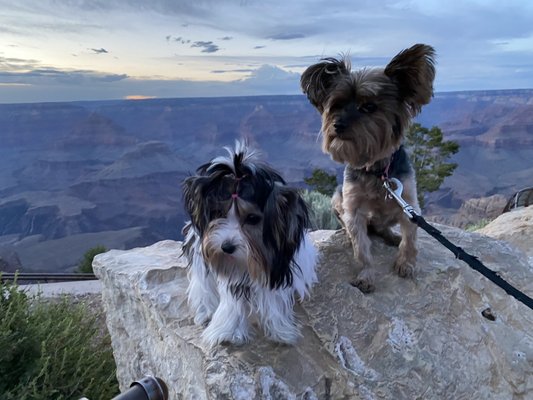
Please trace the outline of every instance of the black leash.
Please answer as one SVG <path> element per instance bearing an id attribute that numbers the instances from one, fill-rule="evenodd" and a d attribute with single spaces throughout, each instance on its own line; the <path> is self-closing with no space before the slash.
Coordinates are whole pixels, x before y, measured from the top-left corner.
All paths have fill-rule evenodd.
<path id="1" fill-rule="evenodd" d="M 405 202 L 401 196 L 403 190 L 403 186 L 400 181 L 394 178 L 388 178 L 384 180 L 384 186 L 391 197 L 395 199 L 412 222 L 416 224 L 448 249 L 459 259 L 467 263 L 472 268 L 480 273 L 501 288 L 507 293 L 528 307 L 533 310 L 533 299 L 514 287 L 506 281 L 497 273 L 488 268 L 476 257 L 469 254 L 460 247 L 456 246 L 442 235 L 441 231 L 431 225 L 420 215 L 416 212 L 412 206 Z M 396 186 L 396 189 L 392 189 L 391 182 Z"/>

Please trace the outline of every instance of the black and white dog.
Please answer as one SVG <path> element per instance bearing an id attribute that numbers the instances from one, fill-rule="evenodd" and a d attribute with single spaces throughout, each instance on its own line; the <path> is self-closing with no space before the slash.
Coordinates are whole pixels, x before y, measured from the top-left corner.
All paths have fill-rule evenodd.
<path id="1" fill-rule="evenodd" d="M 195 324 L 208 324 L 202 335 L 209 347 L 224 342 L 241 344 L 249 340 L 251 319 L 256 319 L 267 337 L 274 341 L 293 344 L 300 335 L 293 309 L 296 294 L 303 299 L 315 281 L 316 251 L 306 233 L 309 223 L 307 206 L 296 189 L 288 187 L 279 173 L 264 163 L 257 161 L 255 154 L 243 143 L 237 141 L 235 149 L 225 148 L 229 155 L 215 158 L 197 169 L 196 174 L 185 179 L 183 186 L 185 207 L 191 219 L 184 227 L 184 253 L 188 259 L 190 268 L 189 273 L 188 301 L 195 314 Z"/>

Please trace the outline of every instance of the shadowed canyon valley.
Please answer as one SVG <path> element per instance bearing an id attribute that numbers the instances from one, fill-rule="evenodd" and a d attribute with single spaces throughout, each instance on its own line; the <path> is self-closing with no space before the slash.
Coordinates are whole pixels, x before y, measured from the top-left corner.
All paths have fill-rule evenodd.
<path id="1" fill-rule="evenodd" d="M 281 96 L 52 103 L 0 105 L 0 270 L 12 270 L 60 272 L 74 269 L 86 250 L 97 245 L 113 248 L 128 248 L 147 245 L 163 239 L 181 239 L 181 228 L 185 219 L 180 186 L 182 180 L 200 164 L 221 153 L 221 146 L 232 145 L 236 139 L 245 139 L 262 153 L 264 159 L 282 172 L 286 180 L 304 188 L 303 179 L 318 167 L 341 177 L 343 168 L 320 150 L 320 117 L 302 96 Z M 428 196 L 425 215 L 436 221 L 459 226 L 464 225 L 461 215 L 472 214 L 468 207 L 481 208 L 499 210 L 502 201 L 521 188 L 533 185 L 533 90 L 438 93 L 417 119 L 424 126 L 440 126 L 447 140 L 456 140 L 462 148 L 452 159 L 459 165 L 453 176 L 446 179 L 440 190 Z"/>

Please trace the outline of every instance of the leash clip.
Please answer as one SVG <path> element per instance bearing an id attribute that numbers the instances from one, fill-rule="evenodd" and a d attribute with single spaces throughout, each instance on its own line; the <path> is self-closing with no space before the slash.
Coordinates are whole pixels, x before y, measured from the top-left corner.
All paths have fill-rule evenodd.
<path id="1" fill-rule="evenodd" d="M 403 185 L 399 179 L 393 178 L 388 178 L 383 181 L 383 184 L 388 193 L 387 197 L 396 201 L 402 208 L 405 214 L 411 219 L 417 214 L 413 207 L 406 202 L 402 197 L 403 189 Z M 395 189 L 392 189 L 390 182 L 395 185 Z"/>

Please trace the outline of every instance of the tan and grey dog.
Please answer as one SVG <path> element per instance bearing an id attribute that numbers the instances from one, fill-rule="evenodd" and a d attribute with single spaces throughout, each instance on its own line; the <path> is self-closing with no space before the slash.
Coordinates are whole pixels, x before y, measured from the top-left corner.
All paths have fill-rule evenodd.
<path id="1" fill-rule="evenodd" d="M 383 179 L 394 178 L 401 180 L 404 188 L 403 198 L 419 212 L 414 171 L 402 143 L 404 133 L 409 126 L 412 118 L 420 112 L 422 106 L 430 102 L 433 95 L 433 82 L 435 75 L 434 49 L 428 45 L 417 44 L 396 55 L 385 68 L 366 68 L 351 72 L 351 65 L 348 59 L 327 58 L 305 70 L 301 78 L 302 90 L 322 116 L 321 132 L 323 136 L 322 148 L 333 160 L 346 164 L 342 188 L 338 189 L 332 200 L 334 210 L 341 220 L 351 240 L 356 258 L 364 265 L 354 283 L 363 292 L 372 292 L 374 288 L 374 273 L 369 232 L 381 236 L 387 244 L 400 246 L 393 269 L 402 277 L 412 276 L 416 263 L 416 227 L 393 200 L 387 197 L 383 184 Z M 391 231 L 391 226 L 400 223 L 401 238 Z"/>

